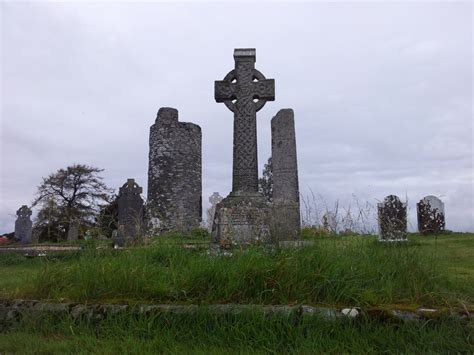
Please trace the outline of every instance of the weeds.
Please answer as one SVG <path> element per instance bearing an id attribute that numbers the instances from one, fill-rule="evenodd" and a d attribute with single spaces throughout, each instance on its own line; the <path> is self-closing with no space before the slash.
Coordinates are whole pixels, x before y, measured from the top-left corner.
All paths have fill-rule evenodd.
<path id="1" fill-rule="evenodd" d="M 39 353 L 78 353 L 204 353 L 208 354 L 237 353 L 319 353 L 323 352 L 338 353 L 378 353 L 382 352 L 405 353 L 437 353 L 442 352 L 471 353 L 474 349 L 473 345 L 469 338 L 469 325 L 459 321 L 447 319 L 434 323 L 407 322 L 398 324 L 388 324 L 364 318 L 356 320 L 340 320 L 328 322 L 316 317 L 275 316 L 269 317 L 255 311 L 238 314 L 217 315 L 201 311 L 194 314 L 159 314 L 152 317 L 141 315 L 124 314 L 108 318 L 100 322 L 89 320 L 73 321 L 67 318 L 29 319 L 13 326 L 0 337 L 0 348 L 5 352 Z"/>
<path id="2" fill-rule="evenodd" d="M 63 299 L 78 302 L 232 303 L 277 304 L 301 303 L 310 304 L 353 305 L 361 306 L 379 304 L 405 303 L 431 306 L 451 304 L 456 305 L 461 301 L 469 303 L 473 295 L 464 294 L 462 285 L 453 284 L 434 258 L 417 245 L 410 242 L 403 245 L 381 245 L 372 237 L 329 237 L 314 239 L 316 245 L 300 249 L 286 249 L 270 252 L 258 247 L 235 252 L 231 257 L 210 257 L 205 251 L 186 249 L 174 244 L 159 241 L 151 247 L 130 249 L 121 251 L 105 250 L 85 250 L 81 255 L 60 262 L 47 259 L 42 262 L 34 276 L 16 290 L 17 297 L 48 299 Z"/>

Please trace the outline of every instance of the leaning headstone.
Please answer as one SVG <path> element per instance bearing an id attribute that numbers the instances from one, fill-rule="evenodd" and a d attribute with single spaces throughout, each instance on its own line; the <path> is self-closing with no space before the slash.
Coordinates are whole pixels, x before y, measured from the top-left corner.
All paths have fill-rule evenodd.
<path id="1" fill-rule="evenodd" d="M 271 242 L 269 228 L 270 204 L 258 190 L 257 138 L 256 125 L 256 113 L 264 106 L 267 101 L 273 101 L 275 88 L 274 79 L 266 79 L 262 73 L 255 69 L 256 53 L 255 49 L 234 49 L 235 68 L 226 75 L 223 80 L 215 82 L 215 101 L 224 103 L 234 114 L 233 157 L 232 192 L 216 206 L 215 221 L 212 230 L 212 249 L 226 249 L 236 245 L 241 246 Z"/>
<path id="2" fill-rule="evenodd" d="M 212 230 L 212 226 L 214 221 L 215 212 L 217 204 L 222 201 L 223 197 L 217 192 L 214 192 L 209 198 L 210 208 L 208 208 L 207 213 L 207 226 L 210 231 Z"/>
<path id="3" fill-rule="evenodd" d="M 178 109 L 164 107 L 159 109 L 155 123 L 150 128 L 147 206 L 147 221 L 151 234 L 166 231 L 187 231 L 200 225 L 202 218 L 202 182 L 201 159 L 201 128 L 194 123 L 178 122 Z"/>
<path id="4" fill-rule="evenodd" d="M 281 109 L 271 121 L 272 143 L 272 152 L 273 204 L 271 230 L 272 236 L 279 240 L 291 240 L 298 239 L 301 226 L 297 159 L 294 114 L 292 109 Z"/>
<path id="5" fill-rule="evenodd" d="M 79 233 L 77 224 L 75 222 L 71 222 L 69 226 L 68 232 L 67 235 L 67 241 L 71 242 L 79 240 L 78 239 L 78 235 Z"/>
<path id="6" fill-rule="evenodd" d="M 432 233 L 434 234 L 443 232 L 445 229 L 445 222 L 444 203 L 438 198 L 434 196 L 430 195 L 423 198 L 417 204 L 417 209 L 418 229 L 420 233 L 424 234 L 428 234 Z"/>
<path id="7" fill-rule="evenodd" d="M 32 238 L 32 222 L 30 218 L 32 211 L 26 205 L 22 205 L 16 212 L 17 216 L 17 220 L 15 222 L 15 230 L 14 239 L 24 244 L 30 243 Z"/>
<path id="8" fill-rule="evenodd" d="M 142 235 L 143 229 L 143 207 L 144 203 L 141 197 L 142 189 L 135 181 L 134 179 L 128 179 L 126 183 L 119 189 L 119 193 L 117 201 L 118 203 L 118 239 L 113 242 L 121 246 L 129 243 L 138 237 Z"/>
<path id="9" fill-rule="evenodd" d="M 398 197 L 394 195 L 389 195 L 382 202 L 377 204 L 378 213 L 379 235 L 379 241 L 407 241 L 407 207 L 406 203 L 402 203 Z"/>

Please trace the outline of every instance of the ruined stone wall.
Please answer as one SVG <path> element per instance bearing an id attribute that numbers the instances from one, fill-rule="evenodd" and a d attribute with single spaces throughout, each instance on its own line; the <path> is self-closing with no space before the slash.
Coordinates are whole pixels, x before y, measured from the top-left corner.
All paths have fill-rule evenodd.
<path id="1" fill-rule="evenodd" d="M 202 218 L 202 199 L 201 146 L 202 137 L 201 129 L 198 125 L 191 123 L 178 122 L 178 111 L 173 108 L 160 108 L 155 123 L 150 127 L 147 211 L 148 226 L 155 231 L 186 230 L 199 226 Z"/>

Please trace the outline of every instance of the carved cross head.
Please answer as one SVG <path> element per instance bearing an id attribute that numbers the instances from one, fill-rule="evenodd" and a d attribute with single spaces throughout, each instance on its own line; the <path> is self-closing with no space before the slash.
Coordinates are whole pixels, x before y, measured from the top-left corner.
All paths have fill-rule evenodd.
<path id="1" fill-rule="evenodd" d="M 136 183 L 134 179 L 127 179 L 127 183 L 124 184 L 119 190 L 119 195 L 130 195 L 128 196 L 138 195 L 142 193 L 142 187 L 141 187 Z"/>
<path id="2" fill-rule="evenodd" d="M 256 54 L 256 49 L 234 49 L 235 68 L 226 75 L 222 81 L 215 81 L 215 98 L 216 102 L 223 102 L 231 111 L 235 112 L 237 107 L 248 112 L 252 111 L 257 112 L 264 106 L 267 101 L 274 101 L 275 97 L 275 84 L 274 79 L 266 79 L 264 75 L 255 68 Z"/>
<path id="3" fill-rule="evenodd" d="M 27 219 L 31 216 L 32 212 L 31 209 L 29 209 L 27 205 L 22 205 L 17 211 L 16 213 L 19 218 L 23 219 Z"/>

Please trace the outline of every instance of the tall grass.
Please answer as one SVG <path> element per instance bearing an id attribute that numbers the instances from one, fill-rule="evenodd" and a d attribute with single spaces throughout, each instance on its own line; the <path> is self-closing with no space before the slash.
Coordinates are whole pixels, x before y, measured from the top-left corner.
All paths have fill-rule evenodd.
<path id="1" fill-rule="evenodd" d="M 473 353 L 474 347 L 468 331 L 471 325 L 448 318 L 438 322 L 419 323 L 415 322 L 393 323 L 381 323 L 369 319 L 326 321 L 313 317 L 296 317 L 295 315 L 267 317 L 257 311 L 240 314 L 217 315 L 204 312 L 193 314 L 159 314 L 152 318 L 141 315 L 122 314 L 97 322 L 90 320 L 73 321 L 67 318 L 31 319 L 14 324 L 0 336 L 0 349 L 5 352 L 34 353 L 98 353 L 102 354 L 133 353 L 201 353 L 212 354 L 233 353 L 342 353 L 379 353 L 383 352 L 396 353 Z"/>
<path id="2" fill-rule="evenodd" d="M 293 303 L 367 306 L 385 304 L 399 304 L 433 306 L 457 305 L 458 301 L 469 302 L 471 296 L 453 293 L 453 285 L 449 283 L 445 273 L 431 257 L 411 243 L 387 245 L 378 243 L 372 238 L 355 238 L 346 237 L 329 240 L 317 240 L 314 246 L 301 249 L 269 251 L 257 248 L 234 252 L 233 256 L 211 257 L 205 251 L 187 250 L 174 245 L 163 243 L 147 248 L 141 248 L 119 251 L 88 251 L 69 260 L 54 261 L 46 259 L 35 276 L 16 291 L 15 297 L 67 300 L 79 302 L 107 302 L 194 303 L 289 304 Z"/>

